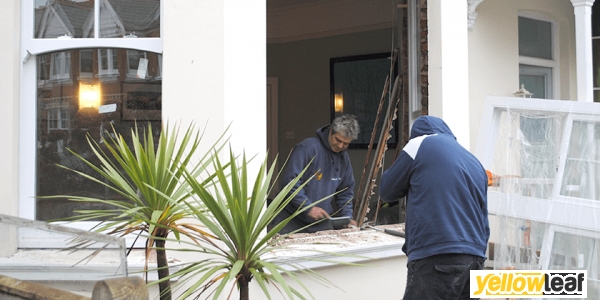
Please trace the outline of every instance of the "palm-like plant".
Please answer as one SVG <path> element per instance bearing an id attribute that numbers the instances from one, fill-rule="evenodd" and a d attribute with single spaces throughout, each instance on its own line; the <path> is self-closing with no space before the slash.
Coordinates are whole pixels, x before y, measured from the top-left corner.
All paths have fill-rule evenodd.
<path id="1" fill-rule="evenodd" d="M 115 131 L 99 144 L 88 136 L 88 142 L 94 154 L 100 161 L 100 166 L 95 165 L 79 154 L 70 152 L 96 172 L 102 180 L 83 172 L 61 166 L 100 184 L 119 194 L 121 199 L 106 199 L 78 196 L 51 196 L 56 198 L 66 197 L 73 201 L 96 202 L 110 205 L 110 209 L 77 211 L 80 213 L 69 219 L 78 221 L 103 219 L 94 229 L 94 231 L 123 236 L 134 233 L 144 234 L 146 238 L 146 256 L 145 271 L 148 267 L 148 259 L 152 249 L 155 249 L 157 258 L 157 270 L 159 278 L 169 278 L 169 272 L 165 244 L 168 235 L 172 231 L 177 239 L 184 235 L 193 239 L 209 235 L 199 225 L 186 222 L 191 212 L 185 202 L 192 194 L 187 181 L 183 180 L 184 175 L 197 176 L 206 170 L 212 160 L 211 156 L 219 153 L 228 140 L 224 133 L 197 162 L 193 162 L 203 134 L 194 130 L 195 126 L 191 124 L 180 139 L 179 127 L 175 126 L 171 132 L 167 125 L 161 132 L 156 145 L 150 124 L 144 133 L 140 133 L 137 126 L 131 132 L 131 144 L 127 143 L 124 137 Z M 160 282 L 159 286 L 161 299 L 171 299 L 171 285 L 167 280 Z M 194 212 L 200 212 L 200 208 L 196 207 Z M 195 182 L 200 186 L 205 182 Z M 189 171 L 191 165 L 196 166 Z M 210 174 L 207 179 L 210 183 Z"/>
<path id="2" fill-rule="evenodd" d="M 281 288 L 289 298 L 305 298 L 300 291 L 288 285 L 281 273 L 286 274 L 301 286 L 306 293 L 311 294 L 294 273 L 282 266 L 264 259 L 272 251 L 282 246 L 277 246 L 277 242 L 284 237 L 277 234 L 293 217 L 312 206 L 306 206 L 284 221 L 267 231 L 267 227 L 275 217 L 291 200 L 295 193 L 291 189 L 303 175 L 304 171 L 277 194 L 267 207 L 267 201 L 275 168 L 275 162 L 269 168 L 266 159 L 262 164 L 255 181 L 248 181 L 248 163 L 244 154 L 241 160 L 241 165 L 237 163 L 231 149 L 228 164 L 222 164 L 218 156 L 212 155 L 215 171 L 214 184 L 209 187 L 188 172 L 185 176 L 197 199 L 205 206 L 206 211 L 199 211 L 196 205 L 188 204 L 195 216 L 212 233 L 218 237 L 218 241 L 208 238 L 204 239 L 200 248 L 190 249 L 209 256 L 206 260 L 191 263 L 173 274 L 172 278 L 179 277 L 179 284 L 190 283 L 189 287 L 181 294 L 180 299 L 184 299 L 196 293 L 201 294 L 211 287 L 216 287 L 213 291 L 216 300 L 228 284 L 233 283 L 229 295 L 235 286 L 239 288 L 241 300 L 249 299 L 249 283 L 253 279 L 258 283 L 266 296 L 270 299 L 267 284 L 272 283 Z M 308 273 L 325 283 L 330 283 L 313 271 L 296 269 Z"/>

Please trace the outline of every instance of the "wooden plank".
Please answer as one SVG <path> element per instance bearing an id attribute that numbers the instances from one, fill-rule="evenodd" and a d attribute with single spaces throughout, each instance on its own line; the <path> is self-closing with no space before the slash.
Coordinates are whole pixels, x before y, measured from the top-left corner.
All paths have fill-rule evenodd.
<path id="1" fill-rule="evenodd" d="M 141 277 L 133 276 L 132 277 L 120 278 L 116 278 L 99 281 L 95 284 L 92 296 L 92 300 L 149 300 L 149 295 L 147 287 L 144 281 Z"/>
<path id="2" fill-rule="evenodd" d="M 34 283 L 0 275 L 0 295 L 7 295 L 12 296 L 17 299 L 42 300 L 90 300 L 90 298 L 65 291 Z"/>

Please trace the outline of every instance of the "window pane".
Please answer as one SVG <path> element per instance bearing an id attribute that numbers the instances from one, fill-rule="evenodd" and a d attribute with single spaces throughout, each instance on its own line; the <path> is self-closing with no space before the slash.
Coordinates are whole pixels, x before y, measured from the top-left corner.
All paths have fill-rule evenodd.
<path id="1" fill-rule="evenodd" d="M 160 37 L 160 0 L 102 0 L 100 8 L 100 37 L 123 37 L 127 36 L 144 37 Z"/>
<path id="2" fill-rule="evenodd" d="M 600 122 L 593 122 L 575 121 L 573 124 L 565 166 L 563 181 L 561 187 L 561 195 L 596 200 L 600 200 L 600 188 L 597 184 L 600 174 Z"/>
<path id="3" fill-rule="evenodd" d="M 593 86 L 596 88 L 600 87 L 600 39 L 592 39 L 592 44 L 593 66 Z"/>
<path id="4" fill-rule="evenodd" d="M 549 22 L 520 17 L 518 18 L 519 42 L 519 55 L 548 59 L 552 59 L 552 40 L 551 23 Z"/>
<path id="5" fill-rule="evenodd" d="M 521 64 L 519 66 L 519 87 L 524 86 L 526 90 L 533 94 L 533 98 L 550 99 L 552 98 L 552 68 L 546 67 L 537 66 Z"/>
<path id="6" fill-rule="evenodd" d="M 160 37 L 160 0 L 97 0 L 99 5 L 99 37 L 110 38 L 130 36 L 141 37 Z M 75 38 L 93 38 L 95 18 L 94 10 L 96 0 L 61 1 L 57 0 L 35 0 L 34 8 L 35 24 L 33 36 L 37 38 L 57 38 L 63 36 L 67 36 Z"/>
<path id="7" fill-rule="evenodd" d="M 117 59 L 126 59 L 125 50 L 115 49 L 100 49 L 96 48 L 49 53 L 37 56 L 38 65 L 53 58 L 57 59 L 52 65 L 58 69 L 63 68 L 72 69 L 73 76 L 46 80 L 38 79 L 37 100 L 37 129 L 36 192 L 37 196 L 48 195 L 82 195 L 116 199 L 118 195 L 98 184 L 57 166 L 62 165 L 85 173 L 100 179 L 91 169 L 83 164 L 66 149 L 71 149 L 76 153 L 92 161 L 96 162 L 87 140 L 88 135 L 94 142 L 100 142 L 112 126 L 128 140 L 132 127 L 137 123 L 141 127 L 151 122 L 157 137 L 160 132 L 161 118 L 162 83 L 155 75 L 129 82 L 125 76 L 112 76 L 113 80 L 107 81 L 97 74 L 98 70 L 91 69 L 92 77 L 82 78 L 79 73 L 84 68 L 80 63 L 88 59 L 80 59 L 79 53 L 105 53 L 104 57 L 107 61 L 107 67 L 126 68 L 126 62 Z M 76 203 L 63 199 L 36 199 L 36 220 L 48 220 L 62 218 L 72 215 L 74 210 L 99 208 L 99 203 Z M 88 88 L 96 94 L 99 103 L 85 102 L 79 96 L 79 91 Z M 158 66 L 158 54 L 148 53 L 149 65 Z M 99 55 L 91 55 L 92 65 L 98 65 Z M 124 55 L 111 54 L 122 50 Z M 117 109 L 107 109 L 113 106 Z"/>
<path id="8" fill-rule="evenodd" d="M 84 74 L 88 75 L 87 74 L 91 75 L 93 71 L 93 61 L 92 59 L 93 51 L 88 49 L 86 50 L 81 50 L 80 53 L 80 76 Z"/>
<path id="9" fill-rule="evenodd" d="M 550 258 L 549 270 L 588 270 L 587 277 L 588 282 L 587 299 L 597 299 L 600 295 L 600 273 L 599 269 L 600 247 L 600 239 L 596 238 L 556 232 L 553 240 Z"/>
<path id="10" fill-rule="evenodd" d="M 146 56 L 145 52 L 141 51 L 127 50 L 128 62 L 128 76 L 138 78 L 145 78 L 145 74 L 144 70 L 148 70 L 142 66 L 144 66 L 144 62 L 146 62 Z M 144 73 L 140 75 L 138 73 Z M 147 67 L 147 62 L 146 65 Z"/>
<path id="11" fill-rule="evenodd" d="M 596 37 L 600 36 L 600 5 L 596 1 L 592 7 L 592 36 Z"/>
<path id="12" fill-rule="evenodd" d="M 556 167 L 559 156 L 560 142 L 562 131 L 561 129 L 566 117 L 561 113 L 551 113 L 543 114 L 515 110 L 503 111 L 500 116 L 499 130 L 493 155 L 493 162 L 491 169 L 496 174 L 500 174 L 504 177 L 500 181 L 499 187 L 490 187 L 490 190 L 497 190 L 505 193 L 547 199 L 551 198 L 554 179 L 557 175 Z"/>
<path id="13" fill-rule="evenodd" d="M 35 18 L 34 36 L 37 38 L 55 38 L 63 36 L 68 36 L 76 38 L 88 38 L 93 37 L 94 13 L 94 0 L 65 1 L 43 0 L 35 0 L 35 6 L 34 10 Z"/>

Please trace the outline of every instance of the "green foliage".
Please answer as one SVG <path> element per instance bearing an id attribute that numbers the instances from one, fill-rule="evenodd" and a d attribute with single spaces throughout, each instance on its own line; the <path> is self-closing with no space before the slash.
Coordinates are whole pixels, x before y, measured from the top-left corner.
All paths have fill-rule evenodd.
<path id="1" fill-rule="evenodd" d="M 110 209 L 81 210 L 68 221 L 103 220 L 92 230 L 100 232 L 122 236 L 132 233 L 146 233 L 146 270 L 150 252 L 155 243 L 163 246 L 155 248 L 166 264 L 166 256 L 164 252 L 164 241 L 171 231 L 175 234 L 176 239 L 180 239 L 182 234 L 194 240 L 200 237 L 210 236 L 200 225 L 188 223 L 184 220 L 189 217 L 191 212 L 184 201 L 192 196 L 192 192 L 184 176 L 197 176 L 206 171 L 212 160 L 212 155 L 217 155 L 228 141 L 224 134 L 200 157 L 196 157 L 203 133 L 196 131 L 192 123 L 181 137 L 180 130 L 176 125 L 172 130 L 167 126 L 161 132 L 156 142 L 150 123 L 144 132 L 139 131 L 137 125 L 131 131 L 131 139 L 129 143 L 115 130 L 99 143 L 88 135 L 87 139 L 95 158 L 100 161 L 99 165 L 70 150 L 71 153 L 95 172 L 94 176 L 81 171 L 62 166 L 61 167 L 99 184 L 115 192 L 119 199 L 105 199 L 81 196 L 49 196 L 43 198 L 67 198 L 73 201 L 108 204 Z M 168 276 L 168 266 L 159 265 L 159 275 Z M 206 182 L 196 182 L 197 186 L 210 182 L 212 175 L 208 174 Z M 202 212 L 202 207 L 195 207 L 194 213 Z"/>
<path id="2" fill-rule="evenodd" d="M 207 239 L 200 245 L 191 244 L 196 247 L 184 250 L 201 252 L 207 259 L 191 263 L 170 276 L 178 279 L 180 284 L 189 283 L 189 287 L 179 298 L 184 299 L 196 293 L 201 294 L 213 286 L 214 299 L 218 298 L 225 290 L 228 284 L 235 283 L 230 288 L 230 292 L 236 285 L 240 290 L 240 299 L 248 299 L 248 283 L 254 278 L 267 297 L 271 298 L 266 284 L 273 283 L 290 298 L 298 297 L 305 300 L 302 290 L 311 296 L 310 292 L 298 278 L 297 273 L 265 259 L 271 251 L 281 247 L 277 242 L 286 237 L 277 234 L 292 218 L 326 198 L 304 207 L 284 221 L 270 229 L 266 228 L 291 200 L 296 193 L 292 189 L 304 173 L 306 168 L 291 182 L 282 189 L 267 207 L 267 200 L 275 170 L 275 162 L 269 168 L 266 159 L 261 165 L 257 175 L 253 181 L 248 178 L 248 162 L 245 155 L 241 158 L 241 163 L 237 163 L 233 153 L 230 149 L 229 162 L 224 165 L 217 155 L 213 155 L 213 167 L 215 171 L 214 184 L 209 186 L 198 181 L 194 174 L 186 173 L 185 177 L 197 197 L 193 198 L 204 205 L 206 211 L 197 210 L 198 205 L 192 203 L 188 204 L 194 215 L 219 240 Z M 296 271 L 313 275 L 326 284 L 331 284 L 312 270 L 296 267 Z M 285 274 L 304 289 L 299 290 L 289 286 L 282 274 Z M 307 180 L 301 186 L 307 185 Z"/>
<path id="3" fill-rule="evenodd" d="M 182 202 L 191 196 L 187 181 L 182 180 L 187 167 L 191 166 L 202 137 L 192 123 L 180 140 L 178 126 L 171 130 L 167 127 L 162 130 L 156 144 L 149 124 L 144 134 L 140 134 L 137 126 L 132 130 L 131 144 L 127 143 L 123 137 L 115 132 L 100 144 L 88 137 L 88 142 L 95 155 L 100 161 L 100 166 L 96 166 L 85 158 L 74 152 L 70 152 L 101 176 L 102 180 L 80 171 L 63 167 L 112 190 L 123 197 L 121 199 L 105 199 L 77 196 L 51 196 L 55 197 L 67 197 L 71 200 L 76 201 L 110 203 L 115 209 L 107 210 L 83 210 L 70 219 L 79 221 L 100 218 L 104 220 L 95 231 L 125 234 L 138 230 L 154 233 L 160 228 L 167 229 L 177 228 L 177 222 L 190 214 Z M 190 172 L 197 175 L 205 171 L 211 160 L 211 155 L 220 151 L 227 141 L 223 134 L 216 143 L 211 147 Z M 185 233 L 185 229 L 177 231 Z"/>

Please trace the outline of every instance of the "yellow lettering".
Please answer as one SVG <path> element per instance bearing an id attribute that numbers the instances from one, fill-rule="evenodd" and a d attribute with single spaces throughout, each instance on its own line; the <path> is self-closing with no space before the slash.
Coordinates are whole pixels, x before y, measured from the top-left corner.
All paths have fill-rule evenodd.
<path id="1" fill-rule="evenodd" d="M 496 275 L 489 279 L 488 288 L 490 291 L 498 292 L 501 287 L 501 285 L 502 281 L 500 277 Z M 491 276 L 490 274 L 489 276 Z"/>
<path id="2" fill-rule="evenodd" d="M 528 286 L 528 290 L 535 293 L 543 291 L 543 286 L 545 281 L 543 275 L 538 275 L 540 276 L 528 276 L 528 283 L 527 281 Z"/>
<path id="3" fill-rule="evenodd" d="M 512 286 L 512 290 L 516 292 L 521 292 L 525 289 L 526 285 L 526 281 L 524 277 L 520 276 L 519 276 L 513 281 Z"/>
<path id="4" fill-rule="evenodd" d="M 483 278 L 481 276 L 477 276 L 477 291 L 475 292 L 475 296 L 476 295 L 483 293 L 486 283 L 491 276 L 494 276 L 491 274 L 489 274 Z"/>

